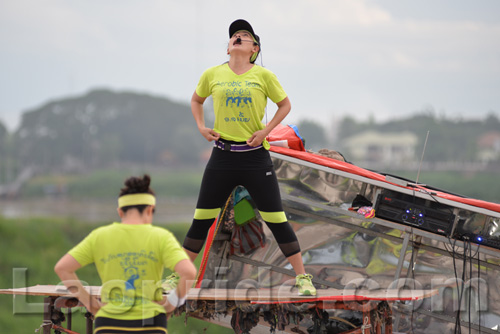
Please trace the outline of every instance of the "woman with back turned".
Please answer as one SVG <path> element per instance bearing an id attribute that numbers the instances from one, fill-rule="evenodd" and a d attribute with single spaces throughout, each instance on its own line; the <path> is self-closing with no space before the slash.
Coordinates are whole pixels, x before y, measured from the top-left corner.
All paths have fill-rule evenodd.
<path id="1" fill-rule="evenodd" d="M 196 275 L 196 269 L 172 233 L 163 228 L 152 225 L 156 202 L 155 193 L 150 187 L 150 177 L 145 174 L 142 178 L 131 177 L 126 180 L 118 199 L 118 213 L 121 219 L 121 223 L 116 222 L 93 230 L 88 236 L 59 260 L 55 267 L 55 271 L 68 289 L 95 317 L 95 334 L 114 333 L 161 334 L 167 333 L 167 314 L 184 303 L 187 292 Z M 93 297 L 84 289 L 75 272 L 80 268 L 91 263 L 95 263 L 102 285 L 100 301 Z M 161 284 L 164 267 L 174 270 L 180 277 L 178 286 L 164 299 Z"/>

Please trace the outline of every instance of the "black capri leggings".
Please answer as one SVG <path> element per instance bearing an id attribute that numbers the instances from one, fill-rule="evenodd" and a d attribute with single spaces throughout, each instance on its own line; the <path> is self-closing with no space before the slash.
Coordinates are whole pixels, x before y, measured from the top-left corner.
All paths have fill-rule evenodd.
<path id="1" fill-rule="evenodd" d="M 196 208 L 195 217 L 183 244 L 184 248 L 198 254 L 206 239 L 209 230 L 218 213 L 210 214 L 210 210 L 222 208 L 235 187 L 240 185 L 246 188 L 271 231 L 285 256 L 288 257 L 301 251 L 296 236 L 283 211 L 278 182 L 268 152 L 264 149 L 247 152 L 226 152 L 215 148 L 204 174 Z M 251 164 L 255 164 L 260 159 L 265 159 L 258 169 L 248 169 L 248 165 L 242 162 L 247 161 Z"/>

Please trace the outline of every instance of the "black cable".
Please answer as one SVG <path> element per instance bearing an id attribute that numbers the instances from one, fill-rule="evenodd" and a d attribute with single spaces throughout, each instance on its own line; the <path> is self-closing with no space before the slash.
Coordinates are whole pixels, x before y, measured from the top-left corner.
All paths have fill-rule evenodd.
<path id="1" fill-rule="evenodd" d="M 462 277 L 461 281 L 462 285 L 461 288 L 461 292 L 459 300 L 459 310 L 458 308 L 459 318 L 458 323 L 460 327 L 460 334 L 461 332 L 461 326 L 462 306 L 462 302 L 465 301 L 465 285 L 467 270 L 467 257 L 468 243 L 466 242 L 465 241 L 463 250 L 462 267 Z"/>
<path id="2" fill-rule="evenodd" d="M 456 262 L 456 257 L 461 255 L 457 254 L 456 243 L 455 237 L 452 242 L 451 236 L 448 235 L 448 240 L 452 248 L 451 252 L 448 248 L 446 243 L 443 243 L 446 250 L 452 257 L 457 288 L 458 300 L 458 307 L 456 315 L 455 328 L 455 333 L 461 333 L 461 316 L 462 302 L 465 291 L 465 281 L 467 273 L 467 258 L 469 258 L 469 279 L 472 279 L 473 273 L 473 266 L 472 261 L 477 253 L 478 265 L 478 281 L 480 286 L 480 259 L 479 244 L 477 244 L 477 249 L 474 255 L 472 253 L 472 243 L 468 238 L 463 241 L 463 252 L 462 259 L 463 263 L 462 268 L 462 278 L 461 287 L 458 281 L 458 276 Z M 429 195 L 435 203 L 439 204 L 449 211 L 451 215 L 454 214 L 452 209 L 447 205 L 442 204 L 433 193 L 422 187 L 419 187 L 417 183 L 412 189 L 413 204 L 416 204 L 416 191 Z M 472 298 L 471 287 L 469 287 L 468 298 L 468 320 L 469 334 L 471 331 L 471 306 Z M 413 321 L 414 311 L 412 307 L 411 320 L 411 330 L 413 333 Z M 480 308 L 479 293 L 480 295 L 480 287 L 478 287 L 478 303 Z M 480 309 L 479 311 L 479 329 L 481 326 L 481 320 Z M 425 186 L 430 189 L 442 191 L 436 188 L 432 188 Z M 414 266 L 412 269 L 412 273 L 414 276 Z M 465 197 L 460 195 L 451 194 L 456 196 Z M 414 242 L 413 233 L 412 234 L 412 242 Z"/>
<path id="3" fill-rule="evenodd" d="M 466 241 L 464 244 L 463 260 L 462 271 L 462 285 L 461 289 L 462 291 L 460 296 L 459 305 L 459 309 L 458 311 L 461 317 L 462 313 L 462 311 L 461 307 L 462 303 L 462 300 L 464 300 L 465 292 L 465 286 L 467 271 L 467 253 L 470 243 Z M 461 327 L 460 323 L 461 323 L 460 319 L 459 318 L 460 332 L 461 334 Z"/>
<path id="4" fill-rule="evenodd" d="M 456 239 L 452 239 L 449 235 L 447 238 L 449 243 L 452 248 L 453 249 L 449 250 L 447 244 L 443 242 L 445 249 L 452 258 L 455 256 L 456 252 L 454 244 L 456 241 Z"/>
<path id="5" fill-rule="evenodd" d="M 412 306 L 410 318 L 410 333 L 414 333 L 413 322 L 414 324 L 414 313 L 415 311 L 414 302 L 411 303 L 413 304 Z M 415 249 L 414 244 L 415 243 L 414 238 L 413 227 L 411 227 L 410 232 L 410 234 L 412 242 L 412 259 L 413 257 L 413 253 Z M 415 291 L 415 281 L 414 276 L 415 278 L 414 269 L 415 267 L 412 262 L 411 274 L 413 282 L 414 287 L 413 288 Z M 418 252 L 417 250 L 417 254 L 418 256 Z M 416 261 L 416 257 L 414 260 Z"/>
<path id="6" fill-rule="evenodd" d="M 471 326 L 471 315 L 472 309 L 471 305 L 472 301 L 472 250 L 471 245 L 469 240 L 469 282 L 471 282 L 469 288 L 469 334 L 471 334 L 472 327 Z"/>
<path id="7" fill-rule="evenodd" d="M 462 303 L 462 298 L 464 297 L 465 289 L 465 283 L 467 263 L 467 252 L 469 252 L 470 278 L 471 280 L 472 276 L 472 250 L 471 241 L 467 239 L 463 241 L 464 245 L 462 261 L 463 261 L 462 272 L 462 285 L 459 292 L 458 280 L 458 276 L 456 271 L 455 258 L 456 253 L 455 250 L 455 245 L 456 239 L 454 239 L 453 248 L 453 259 L 455 271 L 455 275 L 457 283 L 458 303 L 458 308 L 456 317 L 455 328 L 455 333 L 461 333 L 461 325 L 460 323 Z M 469 287 L 468 300 L 468 310 L 469 334 L 471 331 L 471 287 Z M 424 189 L 420 188 L 420 190 L 427 194 L 437 203 L 442 205 L 438 199 L 430 192 Z M 453 211 L 450 207 L 446 206 L 444 207 L 453 215 Z M 479 254 L 479 245 L 476 253 Z"/>
<path id="8" fill-rule="evenodd" d="M 433 193 L 430 192 L 423 188 L 419 188 L 419 191 L 428 195 L 432 198 L 434 202 L 443 206 L 452 214 L 453 214 L 453 210 L 447 205 L 442 204 Z"/>
<path id="9" fill-rule="evenodd" d="M 456 311 L 455 320 L 455 333 L 461 333 L 461 327 L 460 323 L 461 315 L 461 289 L 459 285 L 458 277 L 458 275 L 456 279 L 457 283 L 457 296 L 458 306 Z"/>
<path id="10" fill-rule="evenodd" d="M 385 172 L 381 172 L 376 170 L 371 169 L 367 169 L 367 170 L 380 174 L 384 176 L 389 176 L 394 177 L 413 184 L 417 186 L 420 186 L 415 182 L 417 181 L 408 178 L 402 177 L 401 176 Z M 463 198 L 469 198 L 469 197 L 459 194 L 451 192 L 447 190 L 445 190 L 429 185 L 426 184 L 425 187 L 426 188 L 448 194 Z"/>
<path id="11" fill-rule="evenodd" d="M 460 290 L 458 290 L 458 308 L 456 318 L 456 325 L 457 323 L 459 329 L 459 333 L 461 333 L 461 327 L 462 307 L 462 303 L 465 290 L 464 281 L 465 283 L 466 266 L 466 262 L 465 258 L 467 249 L 467 244 L 465 241 L 464 244 L 462 258 L 462 275 L 460 279 L 461 286 L 456 288 Z"/>
<path id="12" fill-rule="evenodd" d="M 455 252 L 455 244 L 456 240 L 454 240 L 453 245 L 453 263 L 454 271 L 455 275 L 457 292 L 457 296 L 459 296 L 459 295 L 458 276 L 456 263 Z M 459 329 L 457 327 L 457 316 L 455 319 L 455 326 L 454 333 L 457 333 Z"/>
<path id="13" fill-rule="evenodd" d="M 480 301 L 481 289 L 481 283 L 480 272 L 481 268 L 480 263 L 480 256 L 479 249 L 480 245 L 478 244 L 477 258 L 478 266 L 478 309 L 478 316 L 479 330 L 479 334 L 481 333 L 481 305 Z"/>
<path id="14" fill-rule="evenodd" d="M 476 254 L 475 252 L 472 256 L 471 254 L 471 259 L 476 257 L 476 256 L 479 252 L 479 243 L 474 243 L 477 245 Z M 479 257 L 478 258 L 479 260 Z"/>
<path id="15" fill-rule="evenodd" d="M 461 310 L 462 300 L 464 293 L 464 286 L 466 271 L 467 252 L 469 243 L 464 241 L 463 261 L 462 270 L 461 287 L 458 281 L 458 276 L 455 255 L 453 258 L 453 262 L 456 281 L 457 287 L 458 301 L 458 305 L 455 322 L 455 333 L 461 333 L 461 326 L 460 322 L 461 316 Z M 456 238 L 454 241 L 454 248 L 455 246 Z"/>
<path id="16" fill-rule="evenodd" d="M 448 248 L 446 243 L 443 243 L 446 250 L 453 259 L 454 269 L 457 286 L 457 291 L 459 300 L 455 326 L 455 333 L 461 333 L 461 327 L 460 323 L 462 302 L 465 290 L 465 282 L 467 263 L 467 258 L 469 258 L 469 278 L 472 279 L 473 275 L 473 266 L 472 261 L 477 255 L 478 269 L 478 295 L 479 333 L 481 326 L 480 293 L 481 293 L 480 284 L 481 286 L 480 277 L 480 269 L 481 271 L 479 244 L 477 244 L 477 248 L 474 254 L 472 254 L 472 243 L 469 239 L 463 240 L 464 245 L 462 275 L 462 287 L 459 289 L 458 276 L 455 259 L 457 255 L 456 244 L 456 239 L 452 240 L 450 236 L 447 237 L 452 248 L 451 252 Z M 471 287 L 469 287 L 468 302 L 468 310 L 469 334 L 471 331 L 471 313 L 472 309 L 471 304 L 472 300 Z M 424 188 L 419 187 L 417 190 L 428 195 L 438 204 L 442 205 L 435 195 Z M 449 207 L 445 205 L 445 208 L 453 215 L 453 210 Z M 415 194 L 416 188 L 412 188 L 414 201 L 415 201 Z"/>

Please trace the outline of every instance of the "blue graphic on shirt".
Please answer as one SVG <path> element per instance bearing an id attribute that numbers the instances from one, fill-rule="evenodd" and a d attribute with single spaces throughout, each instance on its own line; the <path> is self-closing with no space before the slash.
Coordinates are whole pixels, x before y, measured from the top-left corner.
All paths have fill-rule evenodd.
<path id="1" fill-rule="evenodd" d="M 104 264 L 114 261 L 118 261 L 123 271 L 123 277 L 125 281 L 125 286 L 126 290 L 136 290 L 135 283 L 143 277 L 147 275 L 147 268 L 153 263 L 158 263 L 159 259 L 153 250 L 146 253 L 145 249 L 140 251 L 129 251 L 117 253 L 111 253 L 99 260 Z"/>
<path id="2" fill-rule="evenodd" d="M 241 102 L 246 103 L 244 104 L 252 103 L 252 98 L 250 97 L 233 97 L 229 96 L 227 97 L 226 98 L 226 106 L 229 106 L 230 102 L 232 104 L 236 103 L 236 107 L 240 107 Z"/>
<path id="3" fill-rule="evenodd" d="M 135 280 L 139 279 L 138 268 L 134 267 L 128 267 L 130 268 L 125 268 L 125 276 L 127 279 L 125 283 L 126 289 L 127 290 L 135 290 Z"/>
<path id="4" fill-rule="evenodd" d="M 249 109 L 253 103 L 252 97 L 251 88 L 260 88 L 260 84 L 254 82 L 246 81 L 238 81 L 220 82 L 220 81 L 216 83 L 220 87 L 226 88 L 223 90 L 225 97 L 225 106 L 232 109 L 235 108 L 244 108 L 243 111 L 238 111 L 238 117 L 226 117 L 223 119 L 227 122 L 250 122 L 251 119 L 245 115 L 244 111 Z"/>

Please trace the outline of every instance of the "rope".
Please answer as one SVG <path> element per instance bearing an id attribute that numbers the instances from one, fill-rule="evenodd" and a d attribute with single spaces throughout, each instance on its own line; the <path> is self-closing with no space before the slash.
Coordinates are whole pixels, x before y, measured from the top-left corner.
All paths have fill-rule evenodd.
<path id="1" fill-rule="evenodd" d="M 355 325 L 347 320 L 343 319 L 343 318 L 332 316 L 330 316 L 329 319 L 336 320 L 336 321 L 344 323 L 352 327 L 352 328 L 356 328 L 356 325 Z"/>
<path id="2" fill-rule="evenodd" d="M 52 328 L 57 331 L 61 331 L 66 333 L 69 334 L 80 334 L 76 332 L 54 324 L 53 326 L 52 324 Z"/>
<path id="3" fill-rule="evenodd" d="M 48 320 L 44 320 L 41 325 L 40 325 L 38 329 L 34 329 L 36 330 L 34 332 L 36 333 L 40 331 L 40 329 L 43 329 L 43 327 L 48 326 L 52 326 L 52 322 Z"/>
<path id="4" fill-rule="evenodd" d="M 368 316 L 365 316 L 364 321 L 364 323 L 361 327 L 361 333 L 364 334 L 366 329 L 369 329 L 373 326 L 367 322 L 369 322 Z"/>

